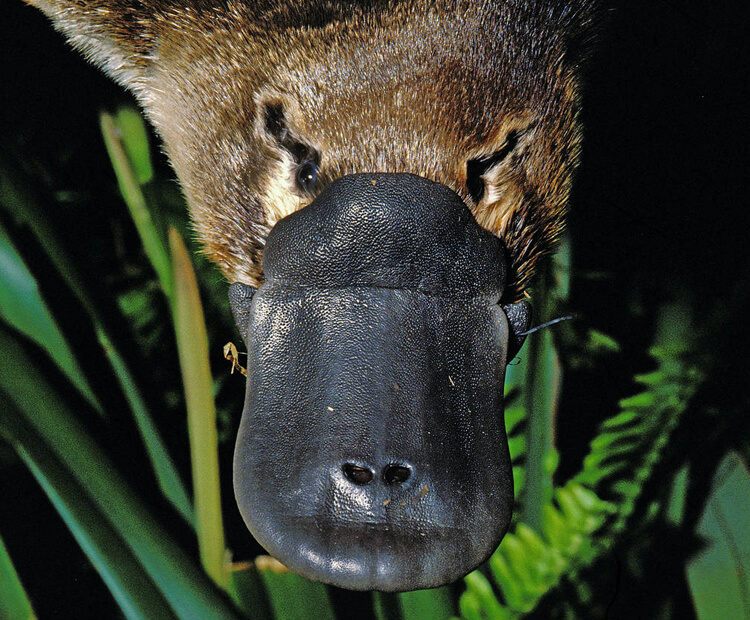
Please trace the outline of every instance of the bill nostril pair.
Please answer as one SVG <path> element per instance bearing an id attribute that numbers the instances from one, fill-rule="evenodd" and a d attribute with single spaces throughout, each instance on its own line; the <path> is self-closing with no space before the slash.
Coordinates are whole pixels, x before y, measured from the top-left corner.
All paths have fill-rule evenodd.
<path id="1" fill-rule="evenodd" d="M 343 468 L 344 475 L 354 484 L 363 485 L 369 484 L 374 478 L 375 474 L 373 470 L 369 468 L 356 465 L 352 463 L 346 463 Z M 382 475 L 384 482 L 391 485 L 404 483 L 408 480 L 411 474 L 411 468 L 405 465 L 391 463 L 383 468 Z"/>

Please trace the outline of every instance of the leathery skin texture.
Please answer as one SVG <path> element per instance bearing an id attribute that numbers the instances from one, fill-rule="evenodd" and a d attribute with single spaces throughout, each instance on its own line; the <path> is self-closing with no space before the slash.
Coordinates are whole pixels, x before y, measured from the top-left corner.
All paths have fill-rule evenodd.
<path id="1" fill-rule="evenodd" d="M 445 186 L 408 174 L 359 174 L 338 178 L 310 205 L 279 221 L 268 237 L 263 259 L 265 282 L 255 291 L 240 283 L 230 287 L 230 302 L 248 349 L 247 395 L 235 451 L 234 482 L 236 499 L 248 528 L 263 546 L 290 569 L 312 579 L 354 590 L 402 591 L 436 587 L 459 579 L 484 561 L 498 545 L 510 522 L 513 497 L 511 469 L 503 418 L 503 384 L 510 340 L 520 342 L 524 325 L 511 325 L 500 302 L 506 278 L 506 255 L 502 242 L 478 225 L 461 199 Z"/>

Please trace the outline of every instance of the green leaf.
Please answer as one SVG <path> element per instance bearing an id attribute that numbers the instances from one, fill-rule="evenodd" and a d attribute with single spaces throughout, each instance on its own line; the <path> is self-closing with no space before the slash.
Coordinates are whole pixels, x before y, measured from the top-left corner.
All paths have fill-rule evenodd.
<path id="1" fill-rule="evenodd" d="M 698 524 L 697 533 L 706 541 L 706 547 L 687 564 L 687 577 L 697 616 L 702 620 L 722 620 L 730 618 L 750 618 L 750 476 L 745 465 L 736 453 L 730 452 L 724 459 L 717 470 L 703 516 Z"/>
<path id="2" fill-rule="evenodd" d="M 448 586 L 436 589 L 407 592 L 399 595 L 403 620 L 446 620 L 454 616 L 455 612 L 451 590 Z"/>
<path id="3" fill-rule="evenodd" d="M 114 124 L 118 131 L 118 136 L 133 170 L 134 176 L 139 185 L 144 185 L 153 179 L 153 175 L 148 138 L 148 132 L 141 116 L 137 110 L 128 106 L 119 109 L 113 119 Z"/>
<path id="4" fill-rule="evenodd" d="M 573 580 L 579 599 L 583 600 L 585 583 L 575 581 L 575 576 L 597 558 L 609 551 L 634 510 L 636 501 L 661 454 L 669 437 L 702 380 L 702 374 L 684 360 L 685 343 L 675 346 L 666 338 L 662 347 L 652 350 L 660 369 L 653 375 L 661 377 L 659 382 L 647 382 L 643 395 L 628 399 L 622 403 L 629 407 L 626 416 L 621 412 L 602 424 L 601 432 L 591 443 L 591 451 L 584 461 L 584 470 L 561 488 L 555 489 L 553 497 L 541 504 L 541 527 L 529 527 L 529 520 L 520 518 L 490 559 L 489 566 L 509 610 L 514 613 L 525 613 L 533 609 L 550 588 L 564 579 Z M 480 613 L 488 616 L 493 605 L 475 591 L 464 605 L 463 596 L 460 608 L 475 611 L 478 604 Z M 617 503 L 600 500 L 604 496 L 620 498 Z M 538 468 L 549 476 L 549 469 L 542 465 Z M 672 324 L 670 334 L 679 334 Z"/>
<path id="5" fill-rule="evenodd" d="M 527 444 L 525 435 L 519 435 L 508 438 L 508 444 L 511 460 L 514 461 L 527 453 Z"/>
<path id="6" fill-rule="evenodd" d="M 0 316 L 13 326 L 46 350 L 50 356 L 92 406 L 101 414 L 103 410 L 101 405 L 91 389 L 87 380 L 67 342 L 39 293 L 37 282 L 16 250 L 1 223 L 0 225 Z"/>
<path id="7" fill-rule="evenodd" d="M 514 406 L 512 407 L 506 407 L 505 412 L 505 422 L 506 432 L 509 434 L 513 433 L 516 429 L 526 418 L 526 411 L 520 406 Z"/>
<path id="8" fill-rule="evenodd" d="M 551 499 L 553 490 L 552 479 L 545 467 L 545 460 L 548 453 L 554 449 L 553 436 L 553 423 L 562 386 L 562 370 L 553 339 L 551 330 L 547 329 L 530 335 L 524 346 L 526 367 L 525 384 L 522 389 L 524 409 L 528 412 L 527 427 L 527 451 L 525 465 L 525 480 L 518 517 L 537 530 L 541 529 L 543 505 Z M 542 275 L 538 292 L 535 288 L 534 299 L 541 299 L 540 318 L 545 320 L 554 314 L 561 301 L 566 298 L 569 285 L 569 245 L 563 242 L 559 252 L 552 261 L 549 269 Z"/>
<path id="9" fill-rule="evenodd" d="M 476 595 L 472 591 L 467 591 L 462 594 L 459 603 L 459 608 L 461 616 L 464 620 L 485 620 L 485 617 L 482 612 L 482 607 Z"/>
<path id="10" fill-rule="evenodd" d="M 667 507 L 666 519 L 676 526 L 680 527 L 683 523 L 688 494 L 689 472 L 689 467 L 684 465 L 677 473 L 674 478 Z"/>
<path id="11" fill-rule="evenodd" d="M 403 620 L 402 618 L 400 602 L 397 594 L 382 592 L 372 592 L 372 605 L 376 620 Z"/>
<path id="12" fill-rule="evenodd" d="M 84 490 L 67 471 L 65 466 L 45 445 L 44 439 L 32 430 L 24 427 L 14 407 L 0 396 L 0 405 L 4 409 L 5 418 L 0 429 L 7 437 L 51 501 L 80 546 L 102 578 L 126 617 L 134 619 L 145 618 L 175 618 L 174 613 L 147 574 L 95 504 L 89 499 Z"/>
<path id="13" fill-rule="evenodd" d="M 9 620 L 33 620 L 35 616 L 31 603 L 24 589 L 3 541 L 0 536 L 0 618 L 5 618 Z M 0 408 L 2 403 L 0 398 Z"/>
<path id="14" fill-rule="evenodd" d="M 18 338 L 0 324 L 0 389 L 17 409 L 30 429 L 37 433 L 50 449 L 66 466 L 147 572 L 177 615 L 182 618 L 234 618 L 238 615 L 213 583 L 158 523 L 79 423 L 73 413 L 32 362 Z"/>
<path id="15" fill-rule="evenodd" d="M 147 255 L 158 277 L 162 289 L 167 297 L 171 299 L 173 292 L 172 268 L 168 249 L 163 237 L 154 225 L 134 165 L 129 158 L 123 142 L 122 133 L 118 128 L 114 118 L 104 112 L 101 116 L 101 128 L 107 149 L 117 177 L 121 193 L 129 209 Z M 130 152 L 136 148 L 131 144 Z"/>
<path id="16" fill-rule="evenodd" d="M 495 596 L 490 583 L 480 571 L 475 571 L 466 576 L 465 581 L 468 591 L 472 593 L 477 599 L 481 607 L 485 618 L 489 620 L 507 620 L 510 616 L 508 611 L 500 604 Z"/>
<path id="17" fill-rule="evenodd" d="M 524 606 L 526 594 L 520 580 L 512 568 L 509 561 L 500 549 L 491 556 L 489 562 L 489 566 L 495 581 L 501 588 L 504 599 L 510 608 L 516 610 L 522 609 Z"/>
<path id="18" fill-rule="evenodd" d="M 321 584 L 310 581 L 289 571 L 277 562 L 271 559 L 268 567 L 259 568 L 260 573 L 272 608 L 274 617 L 285 620 L 335 620 L 335 616 L 326 587 Z"/>
<path id="19" fill-rule="evenodd" d="M 188 523 L 193 523 L 192 507 L 185 487 L 148 410 L 132 374 L 111 336 L 107 318 L 92 301 L 96 296 L 91 294 L 86 279 L 81 276 L 68 252 L 58 238 L 55 230 L 50 224 L 45 211 L 31 190 L 32 179 L 28 179 L 6 159 L 0 151 L 0 204 L 29 226 L 59 273 L 87 314 L 91 321 L 99 343 L 112 367 L 115 376 L 123 391 L 147 451 L 159 485 L 165 496 Z M 27 183 L 22 183 L 19 179 L 25 179 Z"/>
<path id="20" fill-rule="evenodd" d="M 188 417 L 188 425 L 191 453 L 196 524 L 201 559 L 206 572 L 222 587 L 226 586 L 224 536 L 221 510 L 216 419 L 216 414 L 209 360 L 208 341 L 197 282 L 187 250 L 178 232 L 172 228 L 169 232 L 169 240 L 174 268 L 173 316 Z"/>
<path id="21" fill-rule="evenodd" d="M 230 564 L 228 589 L 231 596 L 240 609 L 250 618 L 273 618 L 272 612 L 261 575 L 252 562 Z"/>

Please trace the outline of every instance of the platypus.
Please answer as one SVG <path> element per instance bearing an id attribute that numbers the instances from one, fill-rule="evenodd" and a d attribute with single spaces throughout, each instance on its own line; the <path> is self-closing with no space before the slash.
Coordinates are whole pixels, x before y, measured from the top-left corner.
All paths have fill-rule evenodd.
<path id="1" fill-rule="evenodd" d="M 238 506 L 250 531 L 267 550 L 294 571 L 315 580 L 355 590 L 404 591 L 450 584 L 481 564 L 499 544 L 510 522 L 513 501 L 512 478 L 503 418 L 503 385 L 506 365 L 521 347 L 532 313 L 524 294 L 542 257 L 551 251 L 560 232 L 580 148 L 581 67 L 587 56 L 601 9 L 597 0 L 353 0 L 27 0 L 46 13 L 71 43 L 133 93 L 160 136 L 185 193 L 195 228 L 206 252 L 226 276 L 233 314 L 249 354 L 246 399 L 235 450 L 234 485 Z"/>

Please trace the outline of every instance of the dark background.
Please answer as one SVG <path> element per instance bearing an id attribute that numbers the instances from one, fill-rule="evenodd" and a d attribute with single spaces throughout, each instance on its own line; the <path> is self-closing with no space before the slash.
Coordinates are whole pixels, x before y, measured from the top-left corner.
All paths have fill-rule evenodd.
<path id="1" fill-rule="evenodd" d="M 586 128 L 583 159 L 571 205 L 570 226 L 575 274 L 572 282 L 571 305 L 582 324 L 602 331 L 620 342 L 623 350 L 592 373 L 567 377 L 557 424 L 557 441 L 561 451 L 560 479 L 575 473 L 596 425 L 632 387 L 630 376 L 649 367 L 644 352 L 652 341 L 656 307 L 671 299 L 688 300 L 697 313 L 722 301 L 737 281 L 748 276 L 748 226 L 750 222 L 748 136 L 750 57 L 750 4 L 745 0 L 718 2 L 627 1 L 611 12 L 589 74 L 584 104 Z M 92 277 L 116 273 L 120 267 L 106 251 L 108 245 L 128 242 L 127 215 L 112 199 L 113 176 L 99 133 L 98 112 L 128 100 L 128 96 L 66 46 L 41 14 L 17 0 L 5 0 L 0 8 L 0 147 L 4 156 L 28 168 L 36 160 L 55 164 L 38 168 L 46 186 L 65 188 L 72 205 L 53 215 L 62 237 L 70 239 L 71 250 L 90 263 Z M 70 617 L 84 608 L 94 617 L 108 617 L 116 612 L 99 579 L 35 483 L 6 451 L 0 454 L 0 530 L 41 617 Z M 736 363 L 746 363 L 743 342 L 737 342 Z M 163 174 L 171 174 L 162 158 L 156 162 Z"/>

